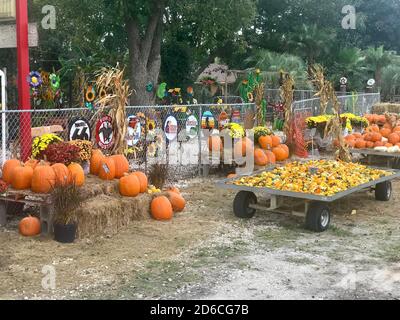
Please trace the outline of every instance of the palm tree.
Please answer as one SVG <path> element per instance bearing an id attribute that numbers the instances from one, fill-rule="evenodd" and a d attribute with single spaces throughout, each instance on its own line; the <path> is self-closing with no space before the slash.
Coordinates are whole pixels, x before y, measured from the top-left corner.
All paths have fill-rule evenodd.
<path id="1" fill-rule="evenodd" d="M 383 46 L 377 47 L 379 48 L 369 47 L 365 52 L 366 58 L 366 62 L 374 73 L 376 82 L 379 89 L 382 85 L 382 72 L 383 68 L 391 64 L 394 55 L 393 52 L 384 50 Z"/>

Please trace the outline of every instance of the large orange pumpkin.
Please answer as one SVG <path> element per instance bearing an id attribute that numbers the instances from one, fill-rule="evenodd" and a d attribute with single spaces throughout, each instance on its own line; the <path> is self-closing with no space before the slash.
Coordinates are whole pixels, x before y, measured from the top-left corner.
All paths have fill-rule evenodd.
<path id="1" fill-rule="evenodd" d="M 35 169 L 39 162 L 38 160 L 34 159 L 29 159 L 29 160 L 25 162 L 25 166 L 29 166 L 33 168 L 31 169 Z"/>
<path id="2" fill-rule="evenodd" d="M 280 137 L 276 136 L 272 136 L 271 139 L 272 137 L 272 147 L 274 148 L 280 145 L 281 144 L 281 140 Z"/>
<path id="3" fill-rule="evenodd" d="M 254 152 L 254 161 L 257 166 L 265 166 L 269 163 L 268 158 L 262 149 L 256 148 Z"/>
<path id="4" fill-rule="evenodd" d="M 221 138 L 219 136 L 215 135 L 208 137 L 208 141 L 209 151 L 212 152 L 219 152 L 221 151 L 223 147 Z"/>
<path id="5" fill-rule="evenodd" d="M 275 154 L 271 151 L 267 150 L 269 151 L 265 151 L 265 153 L 268 159 L 269 164 L 276 164 L 276 158 Z"/>
<path id="6" fill-rule="evenodd" d="M 277 161 L 283 161 L 287 159 L 288 157 L 288 155 L 285 149 L 278 147 L 277 147 L 272 150 L 272 151 L 275 155 Z"/>
<path id="7" fill-rule="evenodd" d="M 119 191 L 122 196 L 129 197 L 136 197 L 140 192 L 141 191 L 140 187 L 140 182 L 137 176 L 133 174 L 126 174 L 124 177 L 120 178 L 119 183 Z"/>
<path id="8" fill-rule="evenodd" d="M 382 140 L 382 135 L 378 132 L 373 132 L 371 135 L 371 141 L 373 142 L 377 142 Z"/>
<path id="9" fill-rule="evenodd" d="M 389 143 L 393 144 L 394 145 L 400 142 L 400 137 L 398 133 L 393 133 L 389 135 L 388 138 Z"/>
<path id="10" fill-rule="evenodd" d="M 159 196 L 159 197 L 154 198 L 151 203 L 151 214 L 154 219 L 163 221 L 166 220 L 171 220 L 173 217 L 173 209 L 171 203 L 167 197 L 163 196 Z"/>
<path id="11" fill-rule="evenodd" d="M 185 199 L 179 194 L 172 192 L 168 192 L 169 198 L 169 202 L 170 200 L 174 212 L 181 212 L 185 209 L 186 203 Z"/>
<path id="12" fill-rule="evenodd" d="M 290 152 L 289 147 L 285 144 L 281 144 L 277 147 L 283 148 L 287 153 L 289 157 Z"/>
<path id="13" fill-rule="evenodd" d="M 38 218 L 29 216 L 21 220 L 19 224 L 19 231 L 21 235 L 29 237 L 39 235 L 41 232 L 41 226 L 40 221 Z"/>
<path id="14" fill-rule="evenodd" d="M 84 185 L 85 181 L 85 174 L 83 169 L 81 165 L 77 163 L 71 163 L 68 167 L 69 173 L 70 171 L 71 182 L 77 186 L 80 187 Z"/>
<path id="15" fill-rule="evenodd" d="M 115 178 L 120 178 L 124 176 L 129 170 L 129 163 L 127 159 L 124 155 L 115 155 L 111 157 L 114 161 L 115 167 Z"/>
<path id="16" fill-rule="evenodd" d="M 21 166 L 22 165 L 13 168 L 12 175 L 11 184 L 14 189 L 19 190 L 26 190 L 31 188 L 32 177 L 33 175 L 33 171 L 32 167 L 23 165 Z"/>
<path id="17" fill-rule="evenodd" d="M 90 161 L 90 173 L 94 175 L 98 175 L 100 169 L 101 163 L 101 162 L 105 157 L 101 151 L 97 149 L 98 150 L 93 150 L 92 155 Z"/>
<path id="18" fill-rule="evenodd" d="M 52 165 L 52 167 L 55 173 L 56 177 L 56 185 L 58 186 L 67 185 L 71 183 L 71 176 L 70 172 L 66 166 L 64 164 L 60 163 L 55 163 L 57 164 Z"/>
<path id="19" fill-rule="evenodd" d="M 44 162 L 40 162 L 33 171 L 32 182 L 31 188 L 33 192 L 46 194 L 50 192 L 55 185 L 56 183 L 56 175 L 52 167 L 48 166 Z"/>
<path id="20" fill-rule="evenodd" d="M 391 130 L 387 128 L 382 128 L 380 131 L 381 135 L 386 138 L 388 138 L 391 133 Z"/>
<path id="21" fill-rule="evenodd" d="M 266 150 L 270 150 L 272 148 L 273 144 L 271 136 L 261 136 L 258 141 L 262 149 Z"/>
<path id="22" fill-rule="evenodd" d="M 12 159 L 8 160 L 4 163 L 2 171 L 2 179 L 8 184 L 10 184 L 12 179 L 12 172 L 15 167 L 21 166 L 21 162 L 19 160 L 15 159 Z"/>
<path id="23" fill-rule="evenodd" d="M 138 179 L 140 183 L 140 192 L 143 193 L 147 191 L 148 185 L 148 179 L 146 175 L 142 172 L 134 172 L 133 175 L 135 175 Z"/>
<path id="24" fill-rule="evenodd" d="M 235 143 L 234 148 L 234 155 L 236 159 L 241 157 L 246 156 L 247 152 L 254 152 L 254 145 L 252 141 L 248 138 L 246 138 L 248 137 L 240 139 L 238 142 Z"/>
<path id="25" fill-rule="evenodd" d="M 110 157 L 104 157 L 100 162 L 100 168 L 98 172 L 99 177 L 103 180 L 113 180 L 115 177 L 115 165 L 114 160 Z"/>

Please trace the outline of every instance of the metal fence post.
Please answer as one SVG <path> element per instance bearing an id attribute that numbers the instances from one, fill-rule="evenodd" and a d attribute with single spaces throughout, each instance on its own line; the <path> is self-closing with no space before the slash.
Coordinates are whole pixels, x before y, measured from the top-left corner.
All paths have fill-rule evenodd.
<path id="1" fill-rule="evenodd" d="M 0 69 L 1 85 L 1 95 L 2 115 L 2 164 L 4 164 L 6 160 L 6 112 L 5 114 L 6 108 L 6 82 L 5 73 L 1 70 Z"/>
<path id="2" fill-rule="evenodd" d="M 202 131 L 202 107 L 200 104 L 199 109 L 199 123 L 198 140 L 199 159 L 198 164 L 198 172 L 200 177 L 202 174 L 201 170 L 202 154 L 201 155 L 202 149 L 202 141 L 201 137 Z"/>

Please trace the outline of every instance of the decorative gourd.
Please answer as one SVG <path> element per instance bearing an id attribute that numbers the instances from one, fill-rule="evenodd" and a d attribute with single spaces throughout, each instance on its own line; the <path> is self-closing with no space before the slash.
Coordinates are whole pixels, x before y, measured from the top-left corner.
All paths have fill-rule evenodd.
<path id="1" fill-rule="evenodd" d="M 133 175 L 136 175 L 140 183 L 140 193 L 143 193 L 147 191 L 148 187 L 148 179 L 146 175 L 142 172 L 134 172 Z"/>
<path id="2" fill-rule="evenodd" d="M 101 162 L 105 157 L 101 151 L 97 149 L 98 150 L 93 150 L 92 155 L 90 161 L 90 173 L 94 175 L 98 175 L 100 168 Z"/>
<path id="3" fill-rule="evenodd" d="M 119 191 L 122 196 L 129 197 L 136 197 L 140 192 L 140 182 L 137 176 L 133 174 L 126 174 L 124 177 L 120 178 L 119 183 Z"/>
<path id="4" fill-rule="evenodd" d="M 8 160 L 4 163 L 2 171 L 2 179 L 8 184 L 10 184 L 12 179 L 12 172 L 15 167 L 21 166 L 21 162 L 19 160 L 15 159 L 12 159 Z"/>
<path id="5" fill-rule="evenodd" d="M 271 136 L 261 136 L 258 141 L 262 149 L 266 150 L 270 150 L 272 148 L 272 144 L 273 145 Z"/>
<path id="6" fill-rule="evenodd" d="M 33 192 L 38 193 L 46 194 L 50 192 L 55 185 L 56 183 L 56 175 L 52 167 L 48 166 L 44 162 L 40 162 L 33 171 L 32 182 L 31 188 Z"/>
<path id="7" fill-rule="evenodd" d="M 110 157 L 114 160 L 115 168 L 115 178 L 119 178 L 118 179 L 124 176 L 129 170 L 129 163 L 127 159 L 124 155 L 115 155 Z"/>
<path id="8" fill-rule="evenodd" d="M 248 138 L 246 138 L 248 137 L 240 139 L 238 142 L 235 143 L 234 148 L 234 154 L 235 158 L 240 158 L 246 156 L 247 152 L 248 151 L 249 151 L 253 152 L 254 146 L 253 142 Z"/>
<path id="9" fill-rule="evenodd" d="M 13 168 L 12 175 L 11 184 L 13 189 L 20 190 L 26 190 L 31 188 L 31 184 L 34 170 L 29 166 L 21 165 Z"/>
<path id="10" fill-rule="evenodd" d="M 100 168 L 98 172 L 99 177 L 103 180 L 113 180 L 115 177 L 115 165 L 114 160 L 110 157 L 106 157 L 102 159 L 100 163 Z"/>
<path id="11" fill-rule="evenodd" d="M 40 221 L 39 219 L 35 217 L 30 216 L 21 220 L 19 224 L 19 231 L 21 235 L 29 237 L 39 235 L 41 232 L 41 226 Z M 31 167 L 29 168 L 33 170 Z"/>
<path id="12" fill-rule="evenodd" d="M 79 187 L 83 186 L 85 182 L 85 174 L 83 169 L 81 165 L 77 163 L 71 163 L 68 167 L 68 168 L 70 175 L 71 183 L 72 183 Z"/>
<path id="13" fill-rule="evenodd" d="M 213 135 L 208 138 L 208 144 L 210 153 L 211 152 L 219 152 L 221 151 L 223 147 L 221 139 L 219 136 Z"/>
<path id="14" fill-rule="evenodd" d="M 272 136 L 272 147 L 274 148 L 280 145 L 281 143 L 281 141 L 280 137 L 276 136 Z"/>
<path id="15" fill-rule="evenodd" d="M 265 153 L 268 158 L 269 163 L 272 164 L 276 164 L 276 158 L 275 154 L 271 151 L 267 150 L 269 151 L 265 151 Z"/>
<path id="16" fill-rule="evenodd" d="M 274 147 L 272 151 L 275 155 L 277 161 L 283 161 L 287 159 L 288 157 L 288 155 L 285 149 L 278 147 Z"/>
<path id="17" fill-rule="evenodd" d="M 388 138 L 389 143 L 393 144 L 394 145 L 400 142 L 400 137 L 398 133 L 393 133 L 389 135 Z"/>
<path id="18" fill-rule="evenodd" d="M 151 203 L 151 213 L 152 217 L 156 220 L 171 220 L 173 216 L 173 209 L 171 203 L 167 197 L 163 196 L 159 196 L 159 197 L 154 198 Z"/>
<path id="19" fill-rule="evenodd" d="M 254 161 L 257 166 L 265 166 L 269 163 L 268 158 L 262 149 L 258 149 L 257 147 L 254 152 Z"/>
<path id="20" fill-rule="evenodd" d="M 64 164 L 60 163 L 57 163 L 52 166 L 56 176 L 56 186 L 69 185 L 71 182 L 71 174 L 69 170 Z"/>
<path id="21" fill-rule="evenodd" d="M 29 160 L 25 162 L 25 166 L 29 166 L 33 169 L 37 168 L 36 167 L 39 163 L 39 161 L 35 159 L 29 159 Z"/>
<path id="22" fill-rule="evenodd" d="M 176 212 L 181 212 L 185 209 L 186 203 L 185 199 L 179 194 L 169 191 L 171 192 L 168 192 L 170 202 L 175 213 Z"/>

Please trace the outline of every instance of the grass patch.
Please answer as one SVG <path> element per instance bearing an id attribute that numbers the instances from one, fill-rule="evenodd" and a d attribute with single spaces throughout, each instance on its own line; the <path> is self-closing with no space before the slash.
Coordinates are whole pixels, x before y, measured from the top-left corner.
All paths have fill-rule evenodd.
<path id="1" fill-rule="evenodd" d="M 353 236 L 352 232 L 350 232 L 350 231 L 340 227 L 336 225 L 331 225 L 328 230 L 328 233 L 333 235 L 337 237 L 348 237 Z"/>
<path id="2" fill-rule="evenodd" d="M 379 258 L 381 258 L 388 262 L 392 263 L 396 263 L 400 262 L 400 244 L 394 244 L 383 247 L 380 248 L 382 249 L 373 256 L 375 256 Z"/>
<path id="3" fill-rule="evenodd" d="M 299 265 L 309 265 L 314 264 L 314 261 L 307 257 L 300 257 L 290 256 L 285 259 L 288 262 L 293 263 Z"/>

